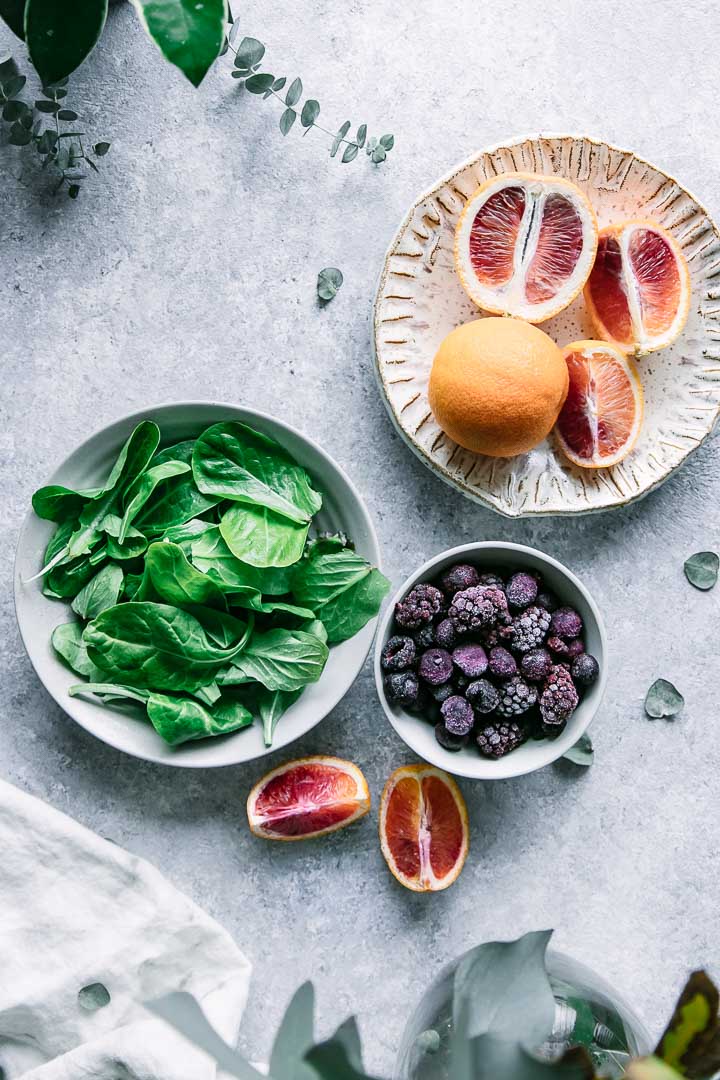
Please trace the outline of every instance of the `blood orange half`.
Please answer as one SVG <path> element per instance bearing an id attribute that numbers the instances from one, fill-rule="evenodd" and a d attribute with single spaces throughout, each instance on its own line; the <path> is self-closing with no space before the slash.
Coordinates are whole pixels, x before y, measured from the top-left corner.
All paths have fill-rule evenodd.
<path id="1" fill-rule="evenodd" d="M 383 854 L 393 875 L 407 888 L 417 892 L 440 891 L 454 883 L 463 868 L 468 853 L 469 831 L 466 805 L 456 782 L 443 771 L 429 765 L 418 764 L 399 768 L 388 779 L 383 792 L 380 811 L 380 837 Z"/>
<path id="2" fill-rule="evenodd" d="M 670 234 L 651 221 L 630 221 L 601 230 L 596 259 L 585 290 L 585 298 L 598 336 L 615 344 L 625 352 L 643 355 L 669 345 L 682 330 L 688 317 L 690 301 L 690 281 L 688 268 L 679 246 Z"/>
<path id="3" fill-rule="evenodd" d="M 295 841 L 323 835 L 342 828 L 366 814 L 370 808 L 370 796 L 366 780 L 358 767 L 350 762 L 330 756 L 316 756 L 288 762 L 265 775 L 251 790 L 247 803 L 247 811 L 251 832 L 271 840 Z"/>
<path id="4" fill-rule="evenodd" d="M 641 382 L 635 365 L 620 349 L 607 342 L 587 340 L 569 344 L 563 351 L 569 373 L 569 391 L 555 428 L 561 449 L 574 464 L 588 468 L 609 467 L 617 464 L 631 451 L 638 437 L 643 417 L 643 394 Z"/>
<path id="5" fill-rule="evenodd" d="M 582 289 L 592 268 L 597 245 L 597 221 L 588 199 L 575 185 L 565 179 L 521 173 L 505 173 L 486 181 L 468 201 L 457 225 L 455 241 L 455 264 L 462 284 L 475 303 L 489 313 L 514 315 L 535 324 L 548 319 L 569 305 Z"/>

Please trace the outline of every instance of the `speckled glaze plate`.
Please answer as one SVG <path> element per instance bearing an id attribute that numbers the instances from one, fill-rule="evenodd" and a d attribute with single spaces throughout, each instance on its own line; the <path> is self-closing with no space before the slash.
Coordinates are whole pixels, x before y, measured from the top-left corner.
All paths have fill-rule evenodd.
<path id="1" fill-rule="evenodd" d="M 375 303 L 374 324 L 375 358 L 380 387 L 394 423 L 409 446 L 433 472 L 467 496 L 509 517 L 587 513 L 624 505 L 644 496 L 674 472 L 711 432 L 720 408 L 720 234 L 704 207 L 672 177 L 632 153 L 587 136 L 529 136 L 485 150 L 446 176 L 411 206 L 386 256 Z M 672 232 L 688 261 L 692 285 L 691 311 L 685 330 L 673 345 L 638 362 L 645 393 L 645 420 L 636 448 L 619 466 L 604 470 L 583 470 L 572 466 L 554 446 L 553 435 L 528 454 L 510 459 L 492 459 L 464 450 L 446 436 L 435 421 L 427 399 L 429 372 L 440 341 L 456 326 L 481 315 L 464 291 L 454 269 L 453 242 L 456 222 L 469 196 L 489 177 L 514 170 L 567 177 L 588 194 L 601 226 L 627 218 L 648 217 Z M 569 308 L 541 326 L 561 345 L 594 336 L 581 295 Z"/>

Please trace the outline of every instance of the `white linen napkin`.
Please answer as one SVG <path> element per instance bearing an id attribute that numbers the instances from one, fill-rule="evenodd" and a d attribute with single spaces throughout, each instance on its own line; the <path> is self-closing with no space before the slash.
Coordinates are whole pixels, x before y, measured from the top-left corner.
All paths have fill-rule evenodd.
<path id="1" fill-rule="evenodd" d="M 0 780 L 0 1066 L 8 1080 L 213 1080 L 218 1074 L 209 1059 L 160 1020 L 153 1019 L 141 1003 L 177 989 L 194 994 L 217 1033 L 234 1046 L 248 991 L 251 965 L 224 930 L 200 908 L 176 890 L 153 866 L 97 835 L 37 799 Z M 82 1007 L 77 997 L 80 989 L 99 983 L 110 993 L 110 1003 L 92 1012 Z"/>

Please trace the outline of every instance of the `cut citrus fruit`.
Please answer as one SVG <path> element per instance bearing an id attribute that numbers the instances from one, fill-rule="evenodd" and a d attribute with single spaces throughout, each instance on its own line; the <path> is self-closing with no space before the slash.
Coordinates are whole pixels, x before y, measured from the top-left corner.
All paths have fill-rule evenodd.
<path id="1" fill-rule="evenodd" d="M 419 764 L 399 768 L 390 776 L 383 791 L 380 810 L 380 837 L 383 854 L 392 873 L 401 884 L 416 892 L 440 891 L 452 885 L 461 872 L 467 856 L 469 840 L 467 809 L 462 795 L 455 781 L 443 771 L 433 766 Z"/>
<path id="2" fill-rule="evenodd" d="M 473 301 L 489 313 L 514 315 L 533 323 L 543 322 L 567 307 L 582 289 L 592 268 L 597 246 L 598 229 L 594 212 L 586 196 L 571 182 L 560 178 L 521 173 L 505 173 L 486 181 L 469 200 L 458 222 L 455 239 L 455 264 L 462 284 Z"/>
<path id="3" fill-rule="evenodd" d="M 598 336 L 617 345 L 625 352 L 648 353 L 664 347 L 671 343 L 682 330 L 688 317 L 690 301 L 690 280 L 687 264 L 677 243 L 670 234 L 651 221 L 630 221 L 601 230 L 596 259 L 585 290 L 585 298 Z"/>
<path id="4" fill-rule="evenodd" d="M 328 756 L 316 756 L 288 762 L 271 771 L 254 786 L 247 800 L 247 812 L 251 831 L 258 836 L 274 840 L 292 841 L 316 837 L 342 828 L 366 814 L 370 808 L 370 796 L 366 780 L 360 769 L 351 762 Z"/>
<path id="5" fill-rule="evenodd" d="M 643 417 L 643 394 L 641 382 L 635 364 L 620 349 L 608 342 L 587 340 L 569 344 L 563 351 L 569 373 L 569 391 L 555 428 L 562 451 L 575 465 L 588 468 L 609 467 L 618 463 L 631 451 L 638 437 Z"/>

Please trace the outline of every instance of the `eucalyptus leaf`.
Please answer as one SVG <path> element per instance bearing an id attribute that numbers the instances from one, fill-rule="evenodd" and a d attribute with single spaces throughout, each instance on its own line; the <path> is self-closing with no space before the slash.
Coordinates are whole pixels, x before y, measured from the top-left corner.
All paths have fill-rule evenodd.
<path id="1" fill-rule="evenodd" d="M 263 59 L 265 52 L 265 46 L 257 39 L 250 37 L 243 37 L 236 51 L 235 62 L 235 66 L 249 70 Z"/>
<path id="2" fill-rule="evenodd" d="M 357 157 L 359 150 L 357 143 L 349 143 L 346 147 L 341 160 L 344 163 L 349 163 Z"/>
<path id="3" fill-rule="evenodd" d="M 300 523 L 285 518 L 264 506 L 256 506 L 236 503 L 227 510 L 221 519 L 219 528 L 221 535 L 234 555 L 243 562 L 256 567 L 289 566 L 298 562 L 303 553 L 310 522 Z"/>
<path id="4" fill-rule="evenodd" d="M 348 120 L 342 124 L 334 138 L 331 147 L 330 154 L 331 158 L 335 157 L 339 148 L 348 132 L 352 123 Z"/>
<path id="5" fill-rule="evenodd" d="M 117 604 L 123 585 L 123 570 L 115 564 L 108 564 L 101 569 L 76 595 L 71 605 L 74 612 L 85 619 L 93 619 L 103 611 Z"/>
<path id="6" fill-rule="evenodd" d="M 316 121 L 320 111 L 319 103 L 313 99 L 307 99 L 304 105 L 301 114 L 301 123 L 304 128 L 310 128 Z"/>
<path id="7" fill-rule="evenodd" d="M 358 129 L 355 141 L 358 147 L 362 148 L 365 142 L 367 134 L 367 124 L 362 124 Z"/>
<path id="8" fill-rule="evenodd" d="M 106 21 L 108 6 L 107 0 L 73 0 L 72 4 L 60 3 L 56 0 L 27 0 L 25 11 L 25 37 L 32 62 L 44 84 L 53 84 L 67 76 L 77 68 L 92 50 L 99 39 Z"/>
<path id="9" fill-rule="evenodd" d="M 379 144 L 387 151 L 391 150 L 394 145 L 394 136 L 391 134 L 386 134 L 380 137 Z"/>
<path id="10" fill-rule="evenodd" d="M 327 302 L 333 299 L 343 284 L 343 277 L 342 272 L 338 269 L 333 267 L 329 267 L 321 270 L 318 275 L 317 284 L 317 294 L 320 300 Z"/>
<path id="11" fill-rule="evenodd" d="M 288 107 L 294 106 L 299 100 L 302 95 L 303 86 L 300 78 L 295 78 L 290 85 L 285 96 L 285 102 Z"/>
<path id="12" fill-rule="evenodd" d="M 204 0 L 200 3 L 195 0 L 132 0 L 149 35 L 155 42 L 167 60 L 178 67 L 195 86 L 199 86 L 208 70 L 219 55 L 223 45 L 227 20 L 227 0 Z"/>
<path id="13" fill-rule="evenodd" d="M 301 1080 L 304 1074 L 312 1079 L 312 1073 L 302 1064 L 302 1060 L 314 1043 L 314 1007 L 315 1003 L 314 988 L 311 982 L 305 982 L 296 991 L 285 1012 L 273 1044 L 269 1065 L 269 1074 L 273 1080 Z"/>
<path id="14" fill-rule="evenodd" d="M 83 987 L 78 991 L 78 1003 L 82 1009 L 92 1012 L 107 1006 L 111 1000 L 110 993 L 102 983 L 97 982 Z"/>
<path id="15" fill-rule="evenodd" d="M 652 719 L 663 718 L 674 718 L 682 709 L 684 705 L 684 698 L 672 683 L 664 679 L 660 678 L 653 683 L 647 693 L 644 705 L 646 714 Z"/>
<path id="16" fill-rule="evenodd" d="M 264 1073 L 259 1072 L 250 1065 L 218 1035 L 209 1023 L 199 1004 L 192 995 L 181 991 L 175 991 L 156 999 L 144 1003 L 147 1009 L 173 1027 L 183 1036 L 210 1056 L 223 1070 L 239 1080 L 265 1080 Z"/>
<path id="17" fill-rule="evenodd" d="M 297 117 L 296 111 L 292 108 L 288 107 L 281 114 L 279 123 L 282 134 L 287 135 L 291 129 Z"/>
<path id="18" fill-rule="evenodd" d="M 259 95 L 267 93 L 272 87 L 274 80 L 274 75 L 267 73 L 258 73 L 249 77 L 245 84 L 246 89 L 251 93 Z"/>
<path id="19" fill-rule="evenodd" d="M 585 732 L 580 738 L 563 756 L 566 759 L 579 766 L 589 767 L 593 764 L 594 754 L 592 742 L 590 736 Z"/>
<path id="20" fill-rule="evenodd" d="M 717 553 L 710 551 L 702 551 L 694 554 L 688 558 L 684 564 L 684 570 L 687 580 L 698 589 L 705 591 L 713 588 L 717 581 L 720 564 L 720 559 Z"/>

